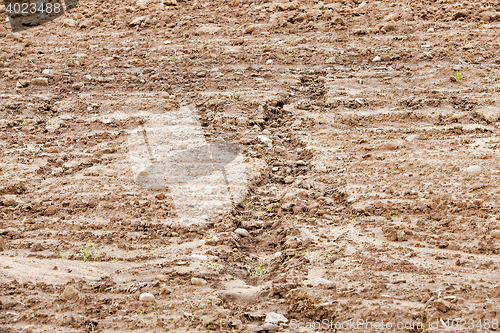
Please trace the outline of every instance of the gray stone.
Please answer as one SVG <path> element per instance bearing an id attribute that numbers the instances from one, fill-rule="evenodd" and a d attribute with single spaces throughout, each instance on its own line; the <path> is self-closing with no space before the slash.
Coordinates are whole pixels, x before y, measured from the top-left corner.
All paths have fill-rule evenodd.
<path id="1" fill-rule="evenodd" d="M 276 332 L 277 330 L 277 326 L 275 324 L 271 323 L 264 323 L 266 324 L 262 325 L 262 330 L 266 332 Z"/>
<path id="2" fill-rule="evenodd" d="M 69 300 L 78 298 L 79 293 L 77 289 L 71 286 L 66 286 L 62 294 L 61 293 L 61 297 Z"/>
<path id="3" fill-rule="evenodd" d="M 153 294 L 149 293 L 142 293 L 139 298 L 140 301 L 149 302 L 151 302 L 155 300 L 155 296 Z"/>
<path id="4" fill-rule="evenodd" d="M 463 171 L 463 175 L 470 176 L 472 176 L 479 175 L 481 172 L 482 171 L 480 166 L 478 165 L 472 165 L 474 166 L 470 166 Z"/>
<path id="5" fill-rule="evenodd" d="M 282 322 L 283 323 L 287 323 L 288 321 L 288 319 L 282 315 L 274 312 L 270 312 L 266 315 L 265 322 L 267 323 L 278 324 Z"/>
<path id="6" fill-rule="evenodd" d="M 249 232 L 245 229 L 241 228 L 237 228 L 234 232 L 239 235 L 243 237 L 250 237 L 250 236 Z"/>
<path id="7" fill-rule="evenodd" d="M 372 61 L 373 62 L 380 62 L 381 61 L 381 57 L 380 56 L 376 56 Z"/>
<path id="8" fill-rule="evenodd" d="M 191 284 L 197 286 L 202 286 L 202 287 L 207 285 L 207 281 L 201 278 L 198 278 L 195 277 L 191 278 Z"/>

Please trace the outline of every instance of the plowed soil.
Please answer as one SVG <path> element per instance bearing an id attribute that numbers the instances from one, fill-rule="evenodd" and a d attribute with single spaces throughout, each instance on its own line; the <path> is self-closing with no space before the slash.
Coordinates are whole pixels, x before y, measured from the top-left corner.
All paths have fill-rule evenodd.
<path id="1" fill-rule="evenodd" d="M 110 1 L 83 0 L 69 13 L 47 24 L 12 34 L 3 5 L 0 14 L 0 332 L 257 332 L 276 328 L 263 325 L 268 312 L 283 314 L 289 321 L 276 324 L 279 332 L 352 331 L 382 331 L 372 326 L 318 328 L 307 324 L 325 319 L 337 324 L 348 321 L 391 322 L 393 332 L 415 332 L 440 330 L 453 319 L 461 318 L 451 331 L 484 332 L 500 330 L 500 168 L 500 100 L 500 3 L 486 0 L 392 1 L 337 0 L 333 1 L 164 0 Z M 128 160 L 130 135 L 154 116 L 188 107 L 196 110 L 207 143 L 220 138 L 238 144 L 251 176 L 246 197 L 228 211 L 191 225 L 182 224 L 168 190 L 140 188 L 134 181 Z M 153 293 L 154 301 L 139 301 L 141 293 Z M 234 232 L 238 227 L 250 232 L 246 237 Z"/>

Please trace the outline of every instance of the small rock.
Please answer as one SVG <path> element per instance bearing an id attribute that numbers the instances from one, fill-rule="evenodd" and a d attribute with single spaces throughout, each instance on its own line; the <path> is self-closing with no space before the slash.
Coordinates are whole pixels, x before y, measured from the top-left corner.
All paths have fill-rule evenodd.
<path id="1" fill-rule="evenodd" d="M 385 236 L 387 240 L 392 241 L 397 241 L 398 239 L 397 231 L 395 230 L 396 229 L 390 228 L 385 232 L 384 236 Z"/>
<path id="2" fill-rule="evenodd" d="M 6 244 L 2 238 L 0 238 L 0 252 L 2 252 L 7 248 L 6 245 Z"/>
<path id="3" fill-rule="evenodd" d="M 464 175 L 469 176 L 479 175 L 481 172 L 481 167 L 478 165 L 474 165 L 465 169 L 463 172 Z"/>
<path id="4" fill-rule="evenodd" d="M 42 74 L 46 75 L 50 75 L 50 70 L 48 69 L 46 69 L 42 71 Z"/>
<path id="5" fill-rule="evenodd" d="M 31 80 L 31 84 L 39 86 L 48 86 L 49 84 L 48 80 L 47 78 L 39 77 L 40 78 L 35 78 Z"/>
<path id="6" fill-rule="evenodd" d="M 307 164 L 306 162 L 302 160 L 299 160 L 295 163 L 299 166 L 306 166 Z"/>
<path id="7" fill-rule="evenodd" d="M 262 330 L 266 332 L 276 332 L 277 330 L 277 326 L 275 324 L 271 323 L 266 323 L 262 325 Z"/>
<path id="8" fill-rule="evenodd" d="M 412 135 L 411 135 L 405 138 L 406 141 L 410 142 L 416 140 L 418 137 L 418 135 L 416 134 Z"/>
<path id="9" fill-rule="evenodd" d="M 250 236 L 249 232 L 245 229 L 241 228 L 237 228 L 234 232 L 239 235 L 243 237 L 250 237 Z"/>
<path id="10" fill-rule="evenodd" d="M 149 302 L 151 302 L 155 300 L 155 296 L 153 294 L 149 293 L 142 293 L 139 298 L 140 301 Z"/>
<path id="11" fill-rule="evenodd" d="M 434 301 L 434 307 L 438 310 L 442 312 L 447 312 L 450 308 L 450 303 L 447 302 L 441 299 L 437 299 L 439 300 Z"/>
<path id="12" fill-rule="evenodd" d="M 208 260 L 208 256 L 204 255 L 200 255 L 194 254 L 195 255 L 191 255 L 190 258 L 203 261 L 207 261 Z"/>
<path id="13" fill-rule="evenodd" d="M 325 173 L 327 172 L 327 168 L 324 166 L 318 166 L 315 168 L 317 172 Z"/>
<path id="14" fill-rule="evenodd" d="M 65 19 L 63 22 L 63 24 L 64 26 L 73 28 L 77 27 L 78 24 L 77 21 L 76 21 L 72 19 Z"/>
<path id="15" fill-rule="evenodd" d="M 92 76 L 90 75 L 85 75 L 85 78 L 89 80 L 92 80 Z"/>
<path id="16" fill-rule="evenodd" d="M 244 32 L 246 34 L 251 34 L 257 30 L 257 26 L 253 25 L 251 25 L 247 27 Z"/>
<path id="17" fill-rule="evenodd" d="M 207 281 L 205 279 L 193 277 L 192 279 L 191 277 L 191 284 L 196 286 L 200 286 L 203 287 L 207 285 Z"/>
<path id="18" fill-rule="evenodd" d="M 381 61 L 381 57 L 379 56 L 377 56 L 373 58 L 372 62 L 380 62 Z"/>
<path id="19" fill-rule="evenodd" d="M 269 138 L 265 136 L 258 136 L 259 139 L 262 143 L 267 144 L 272 143 L 272 140 Z"/>
<path id="20" fill-rule="evenodd" d="M 173 292 L 172 288 L 168 286 L 164 285 L 162 285 L 162 287 L 160 289 L 160 293 L 163 295 L 167 295 Z"/>
<path id="21" fill-rule="evenodd" d="M 45 211 L 45 215 L 48 216 L 54 215 L 57 211 L 57 207 L 53 205 L 49 206 Z"/>
<path id="22" fill-rule="evenodd" d="M 406 279 L 397 279 L 390 282 L 393 284 L 395 284 L 406 283 Z"/>
<path id="23" fill-rule="evenodd" d="M 165 193 L 159 193 L 154 197 L 158 200 L 161 200 L 165 199 L 166 195 L 165 197 Z"/>
<path id="24" fill-rule="evenodd" d="M 322 278 L 315 278 L 313 281 L 313 285 L 318 286 L 322 286 L 326 287 L 330 289 L 335 287 L 334 283 L 332 281 Z"/>
<path id="25" fill-rule="evenodd" d="M 4 206 L 16 206 L 23 203 L 23 202 L 18 199 L 16 195 L 4 195 L 3 199 L 2 201 Z"/>
<path id="26" fill-rule="evenodd" d="M 142 17 L 138 17 L 132 20 L 129 24 L 130 26 L 134 26 L 139 25 L 144 22 L 147 18 L 147 16 L 140 16 Z"/>
<path id="27" fill-rule="evenodd" d="M 490 233 L 493 238 L 495 238 L 500 239 L 500 230 L 492 230 Z"/>
<path id="28" fill-rule="evenodd" d="M 433 32 L 436 30 L 434 28 L 430 28 L 426 31 L 429 32 Z"/>
<path id="29" fill-rule="evenodd" d="M 148 4 L 149 4 L 150 1 L 148 0 L 137 0 L 136 3 L 136 7 L 139 9 L 146 9 Z"/>
<path id="30" fill-rule="evenodd" d="M 271 132 L 267 129 L 265 129 L 261 132 L 265 135 L 271 135 Z"/>
<path id="31" fill-rule="evenodd" d="M 287 323 L 288 321 L 288 319 L 282 315 L 277 313 L 271 312 L 267 314 L 265 320 L 266 323 L 278 324 L 282 322 L 283 323 Z"/>
<path id="32" fill-rule="evenodd" d="M 292 176 L 287 176 L 286 178 L 285 176 L 284 182 L 287 184 L 293 183 L 295 178 Z"/>
<path id="33" fill-rule="evenodd" d="M 60 296 L 63 298 L 68 299 L 66 300 L 77 299 L 79 294 L 79 293 L 77 289 L 71 286 L 66 286 L 63 292 Z"/>
<path id="34" fill-rule="evenodd" d="M 85 85 L 85 83 L 81 82 L 77 83 L 76 83 L 72 85 L 72 88 L 76 90 L 81 90 Z"/>
<path id="35" fill-rule="evenodd" d="M 161 92 L 160 97 L 161 95 L 161 98 L 165 99 L 169 99 L 170 95 L 169 93 L 164 91 L 165 92 Z"/>

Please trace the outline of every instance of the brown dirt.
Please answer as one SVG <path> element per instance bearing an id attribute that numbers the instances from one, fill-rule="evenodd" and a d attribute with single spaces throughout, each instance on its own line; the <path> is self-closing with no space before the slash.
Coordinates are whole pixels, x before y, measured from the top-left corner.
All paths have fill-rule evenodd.
<path id="1" fill-rule="evenodd" d="M 500 252 L 499 169 L 500 69 L 499 39 L 500 5 L 495 1 L 328 1 L 151 1 L 144 6 L 131 1 L 82 0 L 72 12 L 49 23 L 17 34 L 10 33 L 4 10 L 0 8 L 0 160 L 2 205 L 0 211 L 0 332 L 138 332 L 257 331 L 269 311 L 304 322 L 325 319 L 337 322 L 360 319 L 376 322 L 424 322 L 428 332 L 431 324 L 454 318 L 471 319 L 483 323 L 467 332 L 493 331 L 492 320 L 500 320 Z M 219 137 L 241 144 L 242 154 L 260 173 L 251 182 L 247 197 L 233 209 L 200 225 L 184 226 L 176 222 L 175 208 L 165 191 L 142 190 L 132 180 L 126 158 L 128 134 L 150 116 L 188 105 L 197 107 L 207 142 Z M 272 133 L 272 150 L 257 139 L 265 128 Z M 84 259 L 80 246 L 99 247 L 99 255 Z M 154 293 L 155 302 L 139 302 L 141 292 Z M 238 226 L 249 231 L 251 236 L 242 238 L 233 232 Z M 278 325 L 281 332 L 298 332 L 292 326 Z M 206 261 L 190 255 L 207 255 Z M 477 165 L 478 172 L 465 169 Z M 394 331 L 417 332 L 408 328 Z"/>

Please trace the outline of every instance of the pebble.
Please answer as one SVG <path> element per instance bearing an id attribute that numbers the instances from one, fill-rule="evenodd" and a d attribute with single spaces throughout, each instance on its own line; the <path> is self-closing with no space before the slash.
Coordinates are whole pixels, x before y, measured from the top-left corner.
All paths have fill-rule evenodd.
<path id="1" fill-rule="evenodd" d="M 418 135 L 416 134 L 412 135 L 411 135 L 405 138 L 406 141 L 410 142 L 416 140 L 418 137 Z"/>
<path id="2" fill-rule="evenodd" d="M 331 288 L 335 287 L 334 286 L 334 283 L 332 281 L 322 278 L 316 278 L 313 280 L 313 284 L 317 286 L 325 286 Z"/>
<path id="3" fill-rule="evenodd" d="M 279 251 L 275 253 L 274 256 L 276 257 L 280 257 L 282 254 L 283 253 Z"/>
<path id="4" fill-rule="evenodd" d="M 381 57 L 379 56 L 377 56 L 373 58 L 372 62 L 380 62 L 381 61 Z"/>
<path id="5" fill-rule="evenodd" d="M 500 230 L 492 230 L 491 232 L 491 236 L 494 238 L 500 239 Z"/>
<path id="6" fill-rule="evenodd" d="M 269 65 L 273 64 L 273 60 L 270 59 L 266 61 L 266 64 Z"/>
<path id="7" fill-rule="evenodd" d="M 265 331 L 269 332 L 273 332 L 277 331 L 277 326 L 275 324 L 271 323 L 264 323 L 266 324 L 262 325 L 262 330 Z"/>
<path id="8" fill-rule="evenodd" d="M 199 255 L 196 254 L 192 255 L 188 258 L 195 259 L 203 261 L 207 261 L 208 260 L 208 256 L 204 255 Z"/>
<path id="9" fill-rule="evenodd" d="M 463 172 L 464 175 L 471 175 L 471 176 L 475 175 L 479 175 L 481 172 L 481 167 L 478 165 L 474 165 L 465 169 Z"/>
<path id="10" fill-rule="evenodd" d="M 53 205 L 51 206 L 49 206 L 45 211 L 45 215 L 47 216 L 54 215 L 57 211 L 57 207 Z"/>
<path id="11" fill-rule="evenodd" d="M 299 166 L 306 166 L 307 164 L 306 162 L 302 160 L 299 160 L 295 163 Z"/>
<path id="12" fill-rule="evenodd" d="M 234 232 L 239 235 L 243 237 L 250 237 L 250 236 L 249 232 L 245 229 L 241 228 L 237 228 Z"/>
<path id="13" fill-rule="evenodd" d="M 78 25 L 77 21 L 76 21 L 72 19 L 65 19 L 63 22 L 63 23 L 66 27 L 70 27 L 73 28 L 78 26 Z"/>
<path id="14" fill-rule="evenodd" d="M 265 322 L 268 323 L 277 324 L 282 323 L 280 322 L 287 323 L 288 321 L 288 319 L 282 315 L 274 312 L 271 312 L 266 315 Z"/>
<path id="15" fill-rule="evenodd" d="M 292 176 L 287 176 L 286 178 L 285 176 L 284 182 L 287 184 L 293 183 L 295 178 Z"/>
<path id="16" fill-rule="evenodd" d="M 48 69 L 46 69 L 42 71 L 42 74 L 47 75 L 51 74 L 50 73 L 50 70 Z"/>
<path id="17" fill-rule="evenodd" d="M 77 289 L 71 286 L 66 286 L 62 294 L 60 295 L 61 297 L 69 300 L 78 298 L 79 293 Z"/>
<path id="18" fill-rule="evenodd" d="M 436 30 L 434 28 L 430 28 L 426 31 L 429 32 L 433 32 Z"/>
<path id="19" fill-rule="evenodd" d="M 149 293 L 142 293 L 139 298 L 140 301 L 147 302 L 151 302 L 155 300 L 155 296 L 153 294 Z"/>
<path id="20" fill-rule="evenodd" d="M 140 16 L 142 17 L 138 17 L 132 20 L 129 24 L 130 26 L 134 26 L 139 25 L 144 22 L 147 18 L 147 16 Z"/>
<path id="21" fill-rule="evenodd" d="M 271 135 L 271 132 L 267 129 L 265 129 L 261 132 L 265 135 Z"/>
<path id="22" fill-rule="evenodd" d="M 23 203 L 21 201 L 14 195 L 4 195 L 3 199 L 2 201 L 4 206 L 16 206 Z"/>
<path id="23" fill-rule="evenodd" d="M 207 281 L 201 278 L 198 278 L 195 277 L 191 278 L 191 284 L 197 286 L 202 286 L 202 287 L 207 285 Z"/>
<path id="24" fill-rule="evenodd" d="M 274 167 L 273 166 L 272 171 L 275 172 L 279 171 L 279 167 Z"/>
<path id="25" fill-rule="evenodd" d="M 262 143 L 267 144 L 272 143 L 272 140 L 269 138 L 265 136 L 258 136 L 259 139 Z"/>
<path id="26" fill-rule="evenodd" d="M 161 92 L 160 97 L 161 95 L 161 98 L 165 99 L 169 99 L 170 95 L 169 93 L 164 91 L 165 92 Z"/>
<path id="27" fill-rule="evenodd" d="M 91 80 L 92 78 L 92 76 L 90 75 L 85 75 L 85 77 L 86 79 Z"/>

